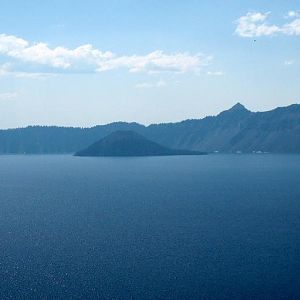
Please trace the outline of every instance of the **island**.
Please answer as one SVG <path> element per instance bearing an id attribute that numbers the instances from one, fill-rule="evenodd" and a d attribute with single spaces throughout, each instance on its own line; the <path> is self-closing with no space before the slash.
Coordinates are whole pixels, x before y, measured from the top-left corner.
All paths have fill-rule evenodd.
<path id="1" fill-rule="evenodd" d="M 119 130 L 121 131 L 116 131 L 103 138 L 84 149 L 75 153 L 74 156 L 160 156 L 183 155 L 202 155 L 207 153 L 196 151 L 177 149 L 172 149 L 159 144 L 150 140 L 146 138 L 140 134 L 133 131 Z"/>

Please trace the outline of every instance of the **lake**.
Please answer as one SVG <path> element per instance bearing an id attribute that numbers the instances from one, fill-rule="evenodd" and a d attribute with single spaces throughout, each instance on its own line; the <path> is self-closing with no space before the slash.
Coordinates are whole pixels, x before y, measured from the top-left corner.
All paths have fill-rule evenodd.
<path id="1" fill-rule="evenodd" d="M 0 299 L 224 299 L 300 299 L 300 155 L 220 155 L 131 158 L 82 158 L 65 155 L 17 156 L 0 156 Z"/>

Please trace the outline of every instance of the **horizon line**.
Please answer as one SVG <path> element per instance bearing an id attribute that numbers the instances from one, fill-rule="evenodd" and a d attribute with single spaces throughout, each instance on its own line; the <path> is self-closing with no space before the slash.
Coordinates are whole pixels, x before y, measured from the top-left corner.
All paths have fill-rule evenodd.
<path id="1" fill-rule="evenodd" d="M 122 120 L 110 122 L 111 123 L 98 124 L 91 126 L 86 126 L 58 125 L 29 125 L 18 127 L 4 128 L 0 128 L 0 131 L 12 130 L 23 129 L 34 127 L 60 128 L 86 129 L 91 129 L 100 126 L 105 126 L 114 124 L 118 123 L 131 124 L 135 124 L 140 126 L 147 127 L 155 125 L 174 124 L 189 121 L 193 121 L 202 120 L 206 118 L 212 117 L 216 117 L 222 113 L 230 110 L 236 106 L 240 105 L 241 106 L 246 110 L 250 112 L 251 113 L 265 113 L 273 111 L 277 109 L 287 108 L 296 105 L 300 105 L 300 103 L 294 103 L 284 106 L 279 106 L 269 110 L 263 111 L 252 111 L 247 109 L 244 105 L 239 102 L 237 102 L 237 103 L 228 109 L 222 111 L 215 115 L 208 115 L 201 118 L 189 118 L 179 121 L 155 123 L 151 123 L 147 125 L 134 121 L 126 121 Z"/>

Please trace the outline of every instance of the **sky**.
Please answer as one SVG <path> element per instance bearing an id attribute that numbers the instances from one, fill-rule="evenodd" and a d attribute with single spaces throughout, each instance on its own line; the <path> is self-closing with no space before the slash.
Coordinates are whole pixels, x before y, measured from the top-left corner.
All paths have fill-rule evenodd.
<path id="1" fill-rule="evenodd" d="M 144 124 L 171 122 L 217 114 L 239 102 L 252 111 L 263 111 L 300 102 L 300 0 L 244 0 L 213 0 L 209 1 L 189 0 L 136 0 L 78 1 L 74 0 L 18 1 L 1 1 L 0 20 L 0 128 L 12 128 L 33 125 L 48 125 L 88 127 L 118 121 L 138 122 Z"/>

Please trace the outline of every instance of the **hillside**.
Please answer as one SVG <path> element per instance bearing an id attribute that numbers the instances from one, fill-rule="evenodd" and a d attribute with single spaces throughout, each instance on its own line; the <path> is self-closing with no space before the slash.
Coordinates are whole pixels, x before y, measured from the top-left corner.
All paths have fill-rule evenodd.
<path id="1" fill-rule="evenodd" d="M 233 152 L 240 151 L 245 152 L 260 151 L 284 153 L 300 153 L 300 105 L 296 104 L 264 112 L 251 112 L 242 105 L 238 103 L 230 109 L 220 113 L 216 116 L 211 116 L 196 120 L 187 120 L 177 123 L 155 124 L 148 126 L 133 123 L 119 122 L 87 128 L 48 127 L 36 126 L 16 129 L 0 130 L 0 153 L 73 153 L 89 145 L 115 131 L 122 130 L 130 130 L 141 134 L 147 138 L 166 147 L 177 149 L 184 149 L 208 152 L 216 151 L 223 152 Z"/>
<path id="2" fill-rule="evenodd" d="M 167 148 L 147 139 L 141 135 L 133 131 L 117 131 L 112 133 L 100 140 L 87 147 L 87 148 L 75 153 L 75 156 L 158 156 L 181 155 L 195 155 L 204 154 L 199 152 L 186 150 L 179 150 Z"/>

